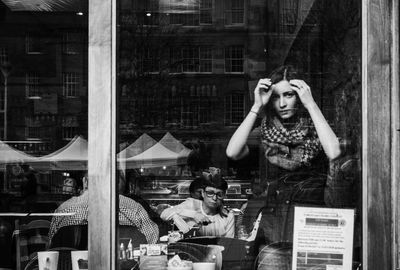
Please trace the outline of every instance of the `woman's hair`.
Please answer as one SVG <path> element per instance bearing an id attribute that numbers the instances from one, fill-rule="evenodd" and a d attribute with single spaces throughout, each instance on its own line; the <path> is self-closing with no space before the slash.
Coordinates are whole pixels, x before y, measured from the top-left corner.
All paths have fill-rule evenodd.
<path id="1" fill-rule="evenodd" d="M 277 68 L 270 73 L 269 77 L 273 85 L 283 80 L 289 81 L 293 79 L 298 79 L 302 77 L 298 69 L 291 65 L 284 65 Z"/>
<path id="2" fill-rule="evenodd" d="M 277 68 L 271 72 L 268 78 L 270 78 L 272 85 L 284 80 L 289 82 L 290 80 L 295 79 L 299 79 L 303 77 L 303 74 L 300 73 L 298 69 L 291 65 L 284 65 Z M 264 109 L 267 116 L 275 115 L 275 111 L 269 103 Z M 303 115 L 304 113 L 302 106 L 300 106 L 300 110 L 298 111 L 297 115 Z M 301 102 L 298 104 L 301 105 Z M 296 95 L 297 97 L 297 92 Z"/>

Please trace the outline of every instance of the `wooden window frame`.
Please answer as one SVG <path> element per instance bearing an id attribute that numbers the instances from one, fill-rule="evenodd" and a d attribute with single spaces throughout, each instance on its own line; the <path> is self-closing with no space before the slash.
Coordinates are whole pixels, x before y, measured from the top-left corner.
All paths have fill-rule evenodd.
<path id="1" fill-rule="evenodd" d="M 400 125 L 399 94 L 399 6 L 398 1 L 382 0 L 362 0 L 362 78 L 363 110 L 362 129 L 363 217 L 363 269 L 395 269 L 399 267 L 398 244 L 400 240 L 399 234 L 400 200 L 398 179 L 400 179 L 399 164 L 400 151 L 399 134 Z M 112 270 L 117 269 L 117 249 L 116 238 L 118 197 L 115 174 L 116 170 L 116 73 L 116 0 L 89 1 L 89 177 L 91 178 L 89 191 L 89 269 L 99 269 Z"/>

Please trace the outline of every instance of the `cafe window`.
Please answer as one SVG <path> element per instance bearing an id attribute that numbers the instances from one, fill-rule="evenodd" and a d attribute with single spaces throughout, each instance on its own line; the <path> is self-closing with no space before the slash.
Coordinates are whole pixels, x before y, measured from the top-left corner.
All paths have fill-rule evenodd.
<path id="1" fill-rule="evenodd" d="M 88 251 L 93 265 L 124 270 L 157 262 L 166 266 L 173 255 L 179 256 L 174 263 L 211 262 L 224 269 L 263 270 L 271 267 L 367 269 L 375 255 L 370 253 L 378 238 L 369 228 L 386 221 L 383 231 L 386 240 L 393 224 L 384 220 L 393 209 L 380 200 L 373 201 L 381 207 L 371 206 L 371 198 L 382 198 L 374 190 L 392 191 L 389 179 L 367 178 L 371 173 L 365 164 L 370 164 L 378 140 L 371 131 L 371 113 L 364 119 L 364 111 L 374 111 L 381 124 L 383 112 L 375 109 L 389 104 L 365 104 L 371 97 L 372 69 L 386 71 L 388 55 L 377 53 L 368 46 L 367 64 L 361 62 L 361 33 L 371 29 L 362 24 L 361 3 L 371 18 L 386 18 L 389 3 L 372 5 L 361 0 L 315 1 L 288 0 L 280 1 L 209 0 L 201 1 L 105 1 L 100 4 L 90 1 L 90 10 L 81 1 L 78 6 L 32 5 L 21 1 L 1 0 L 0 13 L 5 15 L 0 34 L 7 46 L 12 68 L 3 86 L 3 110 L 0 127 L 7 155 L 0 155 L 0 227 L 5 228 L 0 240 L 0 250 L 8 250 L 0 260 L 0 268 L 23 269 L 28 265 L 38 266 L 39 262 L 34 254 L 21 254 L 18 250 L 30 245 L 28 223 L 40 220 L 43 227 L 35 231 L 38 250 L 56 249 L 59 254 L 84 268 L 88 267 L 87 252 L 78 260 L 65 248 L 67 244 L 78 244 L 71 248 L 86 251 L 92 245 L 100 248 Z M 319 236 L 314 230 L 332 231 L 346 227 L 354 218 L 354 229 L 350 233 L 353 243 L 343 247 L 352 254 L 344 254 L 340 248 L 319 252 L 298 246 L 295 253 L 295 232 L 301 224 L 312 226 L 309 234 L 296 239 L 309 246 Z M 233 137 L 240 124 L 250 119 L 251 127 L 245 131 L 246 145 L 235 151 L 229 147 L 240 144 Z M 317 218 L 294 219 L 295 208 L 317 209 Z M 341 214 L 349 210 L 354 212 L 348 219 L 327 220 L 322 211 L 335 211 Z M 68 29 L 76 29 L 83 37 L 81 50 L 74 46 L 75 37 L 60 37 Z M 187 205 L 206 217 L 200 224 L 183 215 Z M 68 219 L 78 208 L 62 208 L 82 201 L 83 210 L 77 218 Z M 380 90 L 382 100 L 394 99 L 392 94 L 384 84 Z M 296 93 L 309 86 L 312 99 L 300 99 Z M 315 128 L 321 120 L 328 133 L 323 136 Z M 87 216 L 87 208 L 96 209 L 96 215 Z M 394 164 L 382 173 L 394 174 Z M 22 25 L 34 29 L 27 36 Z M 193 193 L 189 187 L 203 180 Z M 152 258 L 150 252 L 159 252 L 160 257 Z M 271 88 L 268 83 L 259 79 L 273 79 Z M 330 236 L 321 233 L 321 243 Z M 334 146 L 325 150 L 326 140 Z M 361 78 L 369 61 L 366 78 Z M 73 243 L 77 238 L 76 231 L 83 242 Z M 380 187 L 370 191 L 371 183 Z M 342 238 L 332 241 L 340 246 Z M 26 46 L 14 46 L 23 40 Z"/>
<path id="2" fill-rule="evenodd" d="M 77 97 L 79 89 L 80 77 L 81 76 L 77 73 L 63 73 L 62 77 L 63 81 L 63 96 L 66 97 Z"/>

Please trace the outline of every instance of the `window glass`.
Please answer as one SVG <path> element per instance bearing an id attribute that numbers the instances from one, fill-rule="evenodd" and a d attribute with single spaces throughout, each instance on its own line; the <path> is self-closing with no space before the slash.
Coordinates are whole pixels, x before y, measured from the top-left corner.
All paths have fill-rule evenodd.
<path id="1" fill-rule="evenodd" d="M 75 249 L 88 250 L 87 219 L 88 200 L 87 195 L 87 151 L 88 143 L 87 86 L 88 30 L 87 1 L 79 1 L 72 4 L 67 1 L 57 4 L 53 1 L 43 1 L 37 2 L 0 0 L 0 82 L 0 251 L 0 269 L 38 269 L 38 252 L 56 251 L 61 265 L 71 265 L 71 251 Z M 42 269 L 52 269 L 56 258 L 50 253 L 39 253 L 45 255 Z M 87 251 L 79 255 L 81 259 L 81 269 L 87 269 Z"/>
<path id="2" fill-rule="evenodd" d="M 139 213 L 132 219 L 119 222 L 128 228 L 121 228 L 118 242 L 120 265 L 149 264 L 157 262 L 148 247 L 139 244 L 168 243 L 168 253 L 158 258 L 160 264 L 178 254 L 183 260 L 215 262 L 225 268 L 234 267 L 244 269 L 291 269 L 295 207 L 347 209 L 355 209 L 355 224 L 351 264 L 354 269 L 361 269 L 361 146 L 360 1 L 287 0 L 257 1 L 232 0 L 198 1 L 124 1 L 118 7 L 117 73 L 118 117 L 118 160 L 120 192 L 125 204 L 120 204 L 120 212 L 131 211 Z M 299 251 L 297 269 L 327 269 L 346 264 L 342 253 Z M 212 243 L 225 247 L 224 254 L 212 247 Z M 131 246 L 135 255 L 127 257 Z M 303 260 L 304 254 L 315 259 Z M 303 241 L 314 241 L 309 237 Z"/>

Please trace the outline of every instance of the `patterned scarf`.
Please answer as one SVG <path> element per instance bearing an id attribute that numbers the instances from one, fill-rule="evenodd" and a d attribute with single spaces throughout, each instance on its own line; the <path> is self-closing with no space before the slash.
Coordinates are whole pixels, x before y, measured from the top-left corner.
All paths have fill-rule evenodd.
<path id="1" fill-rule="evenodd" d="M 322 149 L 318 136 L 310 118 L 300 118 L 292 129 L 285 128 L 277 117 L 273 117 L 271 118 L 264 118 L 261 127 L 261 137 L 265 152 L 265 156 L 269 162 L 279 167 L 292 171 L 304 166 L 311 166 L 310 161 L 315 158 Z"/>

